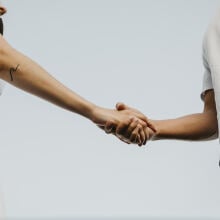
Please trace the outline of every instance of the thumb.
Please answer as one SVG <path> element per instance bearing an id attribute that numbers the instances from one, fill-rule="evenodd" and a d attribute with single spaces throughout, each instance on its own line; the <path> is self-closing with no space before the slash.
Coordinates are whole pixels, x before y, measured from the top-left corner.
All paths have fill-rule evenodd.
<path id="1" fill-rule="evenodd" d="M 118 111 L 122 111 L 123 110 L 129 109 L 130 108 L 123 103 L 120 102 L 116 104 L 116 108 Z"/>

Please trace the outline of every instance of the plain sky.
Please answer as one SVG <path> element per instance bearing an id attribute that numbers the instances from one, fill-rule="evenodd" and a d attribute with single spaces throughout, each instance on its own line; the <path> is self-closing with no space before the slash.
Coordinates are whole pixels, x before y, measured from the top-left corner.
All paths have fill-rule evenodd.
<path id="1" fill-rule="evenodd" d="M 0 187 L 3 194 L 8 217 L 132 217 L 146 217 L 150 216 L 169 217 L 220 217 L 220 170 L 218 163 L 220 152 L 218 140 L 207 142 L 162 141 L 150 142 L 146 147 L 140 148 L 122 143 L 114 137 L 104 133 L 86 119 L 61 109 L 11 86 L 6 84 L 4 92 L 0 99 L 1 142 L 0 147 Z M 219 4 L 219 0 L 165 0 L 127 0 L 58 0 L 8 0 L 3 2 L 8 9 L 8 14 L 4 17 L 5 25 L 5 37 L 13 47 L 35 60 L 60 81 L 87 99 L 101 106 L 113 108 L 116 102 L 122 101 L 141 110 L 149 117 L 157 119 L 170 118 L 203 111 L 203 104 L 200 97 L 204 69 L 202 63 L 202 39 L 207 27 Z"/>

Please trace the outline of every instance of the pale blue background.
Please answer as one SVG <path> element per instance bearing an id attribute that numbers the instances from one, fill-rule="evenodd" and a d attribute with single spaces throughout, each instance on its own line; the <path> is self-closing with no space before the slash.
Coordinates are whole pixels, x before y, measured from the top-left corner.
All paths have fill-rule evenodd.
<path id="1" fill-rule="evenodd" d="M 175 141 L 161 141 L 150 143 L 144 148 L 128 146 L 111 136 L 106 135 L 87 120 L 77 115 L 72 114 L 7 85 L 0 102 L 1 139 L 0 150 L 0 186 L 3 193 L 8 217 L 15 217 L 120 217 L 147 217 L 151 216 L 168 217 L 195 217 L 209 219 L 213 217 L 220 218 L 220 170 L 218 163 L 220 153 L 218 141 L 198 143 Z M 3 1 L 8 8 L 8 13 L 4 18 L 6 26 L 5 38 L 16 48 L 38 62 L 55 77 L 81 95 L 99 105 L 112 108 L 117 101 L 122 101 L 141 110 L 149 117 L 158 118 L 169 118 L 202 111 L 203 105 L 200 99 L 203 73 L 201 54 L 202 37 L 211 18 L 219 5 L 218 0 L 165 0 L 128 1 L 118 0 L 99 1 L 80 0 L 76 1 L 68 0 L 10 0 Z"/>

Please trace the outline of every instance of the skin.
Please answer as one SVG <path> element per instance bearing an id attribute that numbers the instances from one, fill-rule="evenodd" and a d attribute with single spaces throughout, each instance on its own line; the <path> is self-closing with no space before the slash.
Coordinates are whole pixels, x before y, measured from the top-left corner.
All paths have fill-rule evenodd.
<path id="1" fill-rule="evenodd" d="M 174 119 L 160 120 L 149 119 L 150 123 L 154 125 L 156 129 L 155 134 L 150 128 L 146 128 L 149 132 L 148 140 L 174 139 L 183 140 L 189 140 L 193 141 L 204 140 L 212 140 L 218 138 L 218 124 L 217 117 L 215 100 L 214 95 L 214 90 L 208 90 L 204 95 L 204 107 L 203 112 L 199 113 L 193 114 L 188 115 Z M 120 102 L 117 106 L 117 110 L 120 111 L 128 110 L 141 113 L 137 110 L 126 105 Z M 129 130 L 129 127 L 125 128 L 124 126 L 124 131 Z"/>
<path id="2" fill-rule="evenodd" d="M 3 14 L 7 13 L 7 10 L 4 6 L 0 5 L 0 15 L 5 15 Z"/>
<path id="3" fill-rule="evenodd" d="M 144 115 L 139 112 L 128 109 L 124 109 L 122 112 L 114 109 L 108 109 L 100 107 L 88 101 L 77 94 L 58 81 L 43 68 L 35 62 L 15 49 L 11 47 L 9 43 L 0 34 L 0 78 L 16 87 L 41 98 L 60 107 L 87 118 L 104 130 L 108 133 L 114 134 L 118 138 L 126 143 L 134 143 L 140 146 L 144 145 L 149 137 L 149 130 L 145 127 L 149 127 L 155 132 L 157 131 L 154 127 Z M 8 11 L 1 5 L 0 10 L 1 15 L 5 14 Z M 126 132 L 124 128 L 129 128 Z M 111 129 L 109 128 L 109 124 L 111 125 Z"/>
<path id="4" fill-rule="evenodd" d="M 12 48 L 1 36 L 0 39 L 0 78 L 21 89 L 40 97 L 61 107 L 81 115 L 91 120 L 107 133 L 111 133 L 115 135 L 121 140 L 127 143 L 136 143 L 140 146 L 146 144 L 147 140 L 173 139 L 190 140 L 204 140 L 217 138 L 218 128 L 216 113 L 216 109 L 213 90 L 207 91 L 204 97 L 204 108 L 203 112 L 184 116 L 176 119 L 158 120 L 149 119 L 139 111 L 124 104 L 118 103 L 115 110 L 105 109 L 97 106 L 84 99 L 60 83 L 50 75 L 46 71 L 33 61 Z M 0 14 L 2 15 L 7 12 L 6 8 L 0 6 Z"/>

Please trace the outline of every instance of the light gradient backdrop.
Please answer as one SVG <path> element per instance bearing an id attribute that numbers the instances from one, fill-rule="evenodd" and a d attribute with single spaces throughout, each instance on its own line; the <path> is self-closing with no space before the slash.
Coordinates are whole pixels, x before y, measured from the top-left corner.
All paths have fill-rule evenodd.
<path id="1" fill-rule="evenodd" d="M 145 148 L 140 148 L 120 142 L 115 137 L 106 135 L 89 121 L 77 115 L 72 114 L 10 86 L 6 85 L 3 95 L 0 99 L 1 140 L 0 145 L 0 188 L 3 193 L 8 217 L 128 217 L 146 217 L 150 216 L 173 217 L 220 217 L 220 170 L 218 163 L 220 152 L 218 141 L 204 142 L 159 141 L 149 143 Z M 6 27 L 5 38 L 16 48 L 38 62 L 60 81 L 81 95 L 97 104 L 112 109 L 117 101 L 122 101 L 141 110 L 149 117 L 158 119 L 169 118 L 202 111 L 203 107 L 200 95 L 202 85 L 203 69 L 201 56 L 203 35 L 220 2 L 216 0 L 165 0 L 132 0 L 90 0 L 18 0 L 6 0 L 2 2 L 8 7 L 8 13 L 4 18 Z"/>

